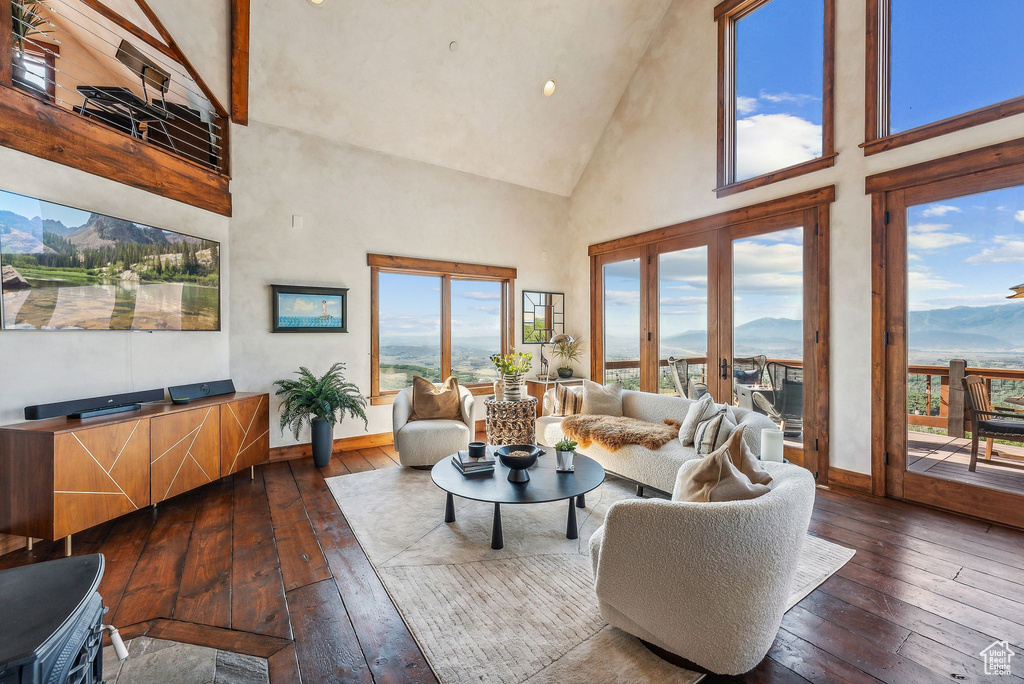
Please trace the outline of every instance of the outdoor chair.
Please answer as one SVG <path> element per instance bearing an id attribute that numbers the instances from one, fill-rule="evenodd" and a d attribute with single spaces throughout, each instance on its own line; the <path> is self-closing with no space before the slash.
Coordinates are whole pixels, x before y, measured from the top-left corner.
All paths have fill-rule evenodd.
<path id="1" fill-rule="evenodd" d="M 778 362 L 772 362 L 767 365 L 766 372 L 769 380 L 772 412 L 764 411 L 775 420 L 786 435 L 791 436 L 798 436 L 802 434 L 803 411 L 803 368 Z"/>
<path id="2" fill-rule="evenodd" d="M 681 397 L 695 400 L 707 393 L 707 385 L 703 383 L 695 383 L 689 376 L 689 361 L 685 358 L 673 357 L 669 357 L 667 361 L 677 393 Z"/>
<path id="3" fill-rule="evenodd" d="M 988 391 L 984 377 L 977 375 L 967 375 L 962 381 L 965 397 L 965 403 L 968 410 L 971 423 L 972 442 L 971 455 L 968 471 L 975 472 L 977 463 L 980 438 L 986 440 L 985 460 L 991 462 L 993 450 L 993 439 L 998 439 L 1017 442 L 1024 442 L 1024 415 L 1010 411 L 993 409 L 989 400 Z"/>

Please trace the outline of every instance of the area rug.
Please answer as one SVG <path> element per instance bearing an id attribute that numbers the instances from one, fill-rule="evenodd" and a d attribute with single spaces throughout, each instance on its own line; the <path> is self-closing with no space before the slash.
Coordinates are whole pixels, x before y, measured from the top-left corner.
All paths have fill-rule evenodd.
<path id="1" fill-rule="evenodd" d="M 601 617 L 593 587 L 588 542 L 613 502 L 636 496 L 631 485 L 613 476 L 586 497 L 586 508 L 578 511 L 579 539 L 564 538 L 568 502 L 502 507 L 504 549 L 490 549 L 493 505 L 455 497 L 456 523 L 443 523 L 445 494 L 433 484 L 427 471 L 404 468 L 390 468 L 335 477 L 326 480 L 356 536 L 439 679 L 444 683 L 481 682 L 533 684 L 578 681 L 594 684 L 617 682 L 665 682 L 689 684 L 700 680 L 702 675 L 675 667 L 654 656 L 637 639 L 608 625 Z M 853 557 L 854 551 L 808 535 L 788 608 L 793 606 Z"/>

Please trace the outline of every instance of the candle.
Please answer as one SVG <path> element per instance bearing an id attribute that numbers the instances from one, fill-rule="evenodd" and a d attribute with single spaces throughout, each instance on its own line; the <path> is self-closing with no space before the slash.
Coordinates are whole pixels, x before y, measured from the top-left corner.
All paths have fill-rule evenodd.
<path id="1" fill-rule="evenodd" d="M 761 430 L 761 460 L 766 461 L 779 462 L 783 462 L 783 431 L 776 429 L 766 428 Z"/>

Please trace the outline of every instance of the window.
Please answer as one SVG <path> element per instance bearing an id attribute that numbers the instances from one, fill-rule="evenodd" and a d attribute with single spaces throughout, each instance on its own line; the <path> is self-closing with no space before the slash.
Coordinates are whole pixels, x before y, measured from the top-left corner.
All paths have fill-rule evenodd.
<path id="1" fill-rule="evenodd" d="M 1024 4 L 1017 0 L 989 0 L 984 6 L 959 0 L 868 0 L 866 153 L 870 154 L 1024 112 L 1024 52 L 1020 44 L 1019 28 L 1024 22 Z"/>
<path id="2" fill-rule="evenodd" d="M 55 100 L 56 90 L 56 75 L 55 62 L 60 53 L 60 49 L 58 45 L 33 39 L 27 39 L 24 44 L 24 50 L 18 52 L 18 59 L 15 71 L 15 83 L 24 89 L 37 92 L 42 96 L 48 98 L 51 102 Z"/>
<path id="3" fill-rule="evenodd" d="M 414 375 L 438 382 L 451 375 L 456 376 L 461 384 L 487 392 L 497 376 L 489 357 L 512 346 L 513 332 L 512 291 L 516 269 L 370 254 L 368 258 L 372 282 L 371 339 L 371 402 L 389 403 L 395 393 L 411 385 Z"/>
<path id="4" fill-rule="evenodd" d="M 834 24 L 834 0 L 727 0 L 716 7 L 715 16 L 719 23 L 719 131 L 718 196 L 725 195 L 831 166 L 834 158 L 832 99 Z"/>

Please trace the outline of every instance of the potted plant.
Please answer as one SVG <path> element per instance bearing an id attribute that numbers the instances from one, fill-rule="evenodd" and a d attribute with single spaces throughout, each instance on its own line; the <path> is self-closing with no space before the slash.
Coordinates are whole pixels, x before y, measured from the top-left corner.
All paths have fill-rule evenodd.
<path id="1" fill-rule="evenodd" d="M 50 22 L 42 17 L 43 3 L 39 0 L 14 0 L 11 4 L 13 44 L 14 50 L 12 56 L 12 76 L 16 84 L 36 90 L 27 79 L 28 72 L 24 63 L 24 56 L 27 50 L 32 44 L 31 37 L 35 35 L 44 35 L 50 31 L 39 27 L 50 25 Z"/>
<path id="2" fill-rule="evenodd" d="M 279 380 L 274 383 L 278 388 L 276 395 L 282 397 L 281 410 L 281 429 L 289 428 L 298 440 L 301 427 L 306 423 L 310 424 L 313 458 L 316 466 L 323 467 L 329 463 L 333 450 L 333 429 L 335 424 L 343 420 L 346 414 L 353 418 L 362 418 L 365 429 L 368 424 L 365 412 L 366 400 L 355 385 L 346 381 L 344 375 L 345 363 L 335 363 L 322 377 L 317 378 L 304 366 L 297 371 L 299 380 Z"/>
<path id="3" fill-rule="evenodd" d="M 574 459 L 577 442 L 567 438 L 564 438 L 555 445 L 556 453 L 556 470 L 569 471 L 574 469 Z"/>
<path id="4" fill-rule="evenodd" d="M 560 364 L 557 370 L 559 378 L 572 378 L 574 370 L 572 364 L 577 363 L 582 359 L 583 343 L 582 339 L 571 337 L 568 339 L 562 340 L 555 345 L 552 352 L 553 356 L 560 360 Z"/>
<path id="5" fill-rule="evenodd" d="M 522 387 L 525 374 L 532 368 L 532 354 L 517 352 L 512 348 L 508 354 L 496 354 L 490 358 L 502 376 L 504 383 L 504 401 L 522 401 Z"/>

